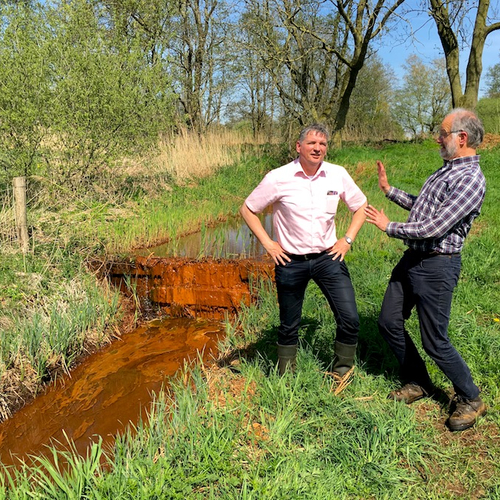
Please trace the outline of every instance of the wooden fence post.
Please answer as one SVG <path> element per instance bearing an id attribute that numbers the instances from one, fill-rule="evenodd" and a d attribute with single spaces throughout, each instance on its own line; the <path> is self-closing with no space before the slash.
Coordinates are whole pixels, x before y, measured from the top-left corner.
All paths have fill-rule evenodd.
<path id="1" fill-rule="evenodd" d="M 15 177 L 13 180 L 14 202 L 14 206 L 17 236 L 23 253 L 27 253 L 29 249 L 29 240 L 27 226 L 26 192 L 26 181 L 25 177 Z"/>

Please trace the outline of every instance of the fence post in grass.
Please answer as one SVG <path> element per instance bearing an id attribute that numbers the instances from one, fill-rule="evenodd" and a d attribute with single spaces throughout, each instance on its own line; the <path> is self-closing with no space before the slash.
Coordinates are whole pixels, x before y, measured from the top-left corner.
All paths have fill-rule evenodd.
<path id="1" fill-rule="evenodd" d="M 14 202 L 16 229 L 18 240 L 23 253 L 27 253 L 29 249 L 29 240 L 27 226 L 26 190 L 26 177 L 15 177 L 13 180 Z"/>

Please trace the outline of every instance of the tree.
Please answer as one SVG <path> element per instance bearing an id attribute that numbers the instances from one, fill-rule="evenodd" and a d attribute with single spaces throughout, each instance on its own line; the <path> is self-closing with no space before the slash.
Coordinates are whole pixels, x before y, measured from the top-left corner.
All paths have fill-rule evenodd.
<path id="1" fill-rule="evenodd" d="M 476 5 L 472 5 L 466 0 L 430 0 L 430 14 L 435 22 L 446 59 L 446 68 L 452 96 L 452 107 L 462 107 L 475 109 L 478 100 L 479 86 L 482 70 L 482 55 L 486 39 L 492 32 L 500 29 L 500 22 L 493 22 L 488 25 L 488 16 L 490 4 L 490 0 L 478 0 Z M 473 17 L 475 12 L 475 16 L 470 43 L 470 49 L 466 72 L 465 92 L 462 86 L 460 72 L 460 42 L 459 37 L 466 36 L 470 30 L 467 25 L 468 21 Z"/>
<path id="2" fill-rule="evenodd" d="M 146 57 L 140 40 L 136 37 L 125 39 L 110 31 L 102 21 L 105 15 L 102 4 L 85 0 L 64 1 L 47 8 L 50 27 L 54 37 L 50 49 L 52 55 L 51 65 L 54 69 L 50 129 L 54 136 L 55 145 L 45 157 L 53 175 L 65 176 L 55 181 L 76 185 L 86 184 L 91 182 L 98 169 L 115 158 L 118 152 L 123 155 L 136 151 L 139 145 L 156 143 L 159 132 L 172 122 L 173 109 L 171 85 L 161 64 L 152 62 Z"/>
<path id="3" fill-rule="evenodd" d="M 431 66 L 425 65 L 417 55 L 410 55 L 404 67 L 405 71 L 402 85 L 395 93 L 393 114 L 406 131 L 415 136 L 424 136 L 435 132 L 449 109 L 450 101 L 446 76 L 444 61 L 440 60 L 433 61 Z"/>
<path id="4" fill-rule="evenodd" d="M 186 126 L 200 134 L 211 124 L 220 121 L 225 97 L 235 81 L 230 76 L 235 53 L 228 48 L 228 40 L 231 40 L 231 24 L 225 1 L 219 0 L 100 0 L 108 7 L 110 14 L 109 24 L 126 38 L 138 37 L 144 50 L 152 64 L 159 62 L 172 82 L 172 86 L 177 97 L 177 118 L 179 126 Z"/>
<path id="5" fill-rule="evenodd" d="M 30 6 L 22 4 L 2 10 L 2 29 L 0 35 L 0 143 L 2 147 L 4 168 L 8 176 L 23 174 L 45 176 L 54 183 L 75 187 L 91 184 L 97 170 L 105 164 L 109 164 L 119 154 L 124 155 L 157 141 L 159 131 L 171 123 L 173 111 L 171 85 L 161 65 L 149 62 L 137 38 L 123 39 L 110 30 L 100 3 L 83 0 L 61 1 Z"/>
<path id="6" fill-rule="evenodd" d="M 48 43 L 52 35 L 47 25 L 43 10 L 39 8 L 33 8 L 23 3 L 2 8 L 2 28 L 0 34 L 0 147 L 1 151 L 0 162 L 3 171 L 8 177 L 31 174 L 39 159 L 42 144 L 48 133 L 48 114 L 52 94 L 50 86 L 52 69 L 47 63 L 49 59 Z"/>
<path id="7" fill-rule="evenodd" d="M 489 68 L 486 76 L 487 84 L 487 90 L 486 88 L 487 97 L 494 98 L 500 98 L 500 63 L 497 64 Z"/>
<path id="8" fill-rule="evenodd" d="M 247 15 L 253 18 L 252 28 L 260 44 L 253 49 L 260 52 L 264 66 L 271 76 L 279 94 L 287 116 L 302 125 L 314 121 L 323 121 L 331 125 L 336 139 L 340 140 L 340 132 L 345 124 L 350 102 L 359 74 L 369 53 L 370 44 L 388 24 L 394 12 L 404 0 L 368 2 L 368 0 L 330 0 L 326 2 L 318 0 L 247 0 Z"/>
<path id="9" fill-rule="evenodd" d="M 384 66 L 380 58 L 375 55 L 369 58 L 360 73 L 351 100 L 345 127 L 342 134 L 346 140 L 365 140 L 375 141 L 385 139 L 401 139 L 404 135 L 401 126 L 393 118 L 390 111 L 392 99 L 394 92 L 393 83 L 396 78 L 393 71 Z"/>
<path id="10" fill-rule="evenodd" d="M 238 55 L 235 61 L 234 72 L 236 84 L 233 90 L 233 98 L 225 113 L 226 117 L 234 124 L 240 122 L 249 123 L 254 137 L 263 132 L 269 136 L 273 134 L 273 123 L 277 110 L 278 97 L 270 74 L 263 63 L 260 54 L 254 49 L 259 45 L 259 41 L 255 37 L 255 33 L 252 29 L 252 19 L 247 13 L 243 13 L 237 21 L 234 40 L 234 49 Z"/>
<path id="11" fill-rule="evenodd" d="M 177 94 L 184 113 L 187 125 L 193 130 L 201 134 L 210 124 L 220 121 L 224 99 L 228 89 L 232 84 L 232 79 L 228 77 L 231 72 L 233 57 L 228 47 L 230 32 L 226 4 L 221 0 L 179 0 L 176 14 L 175 35 L 170 51 L 173 56 L 171 59 L 177 79 Z"/>

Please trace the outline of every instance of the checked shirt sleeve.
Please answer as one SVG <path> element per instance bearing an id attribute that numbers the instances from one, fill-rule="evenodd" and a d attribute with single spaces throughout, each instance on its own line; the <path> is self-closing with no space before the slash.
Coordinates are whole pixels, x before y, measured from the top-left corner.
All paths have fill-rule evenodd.
<path id="1" fill-rule="evenodd" d="M 409 194 L 401 190 L 391 186 L 389 191 L 386 196 L 391 201 L 395 203 L 401 207 L 407 210 L 411 210 L 415 201 L 417 197 L 414 195 Z"/>
<path id="2" fill-rule="evenodd" d="M 473 175 L 465 175 L 457 180 L 447 197 L 426 216 L 422 217 L 422 220 L 413 221 L 410 213 L 409 222 L 399 223 L 393 222 L 389 223 L 386 229 L 386 233 L 390 236 L 403 239 L 422 239 L 431 238 L 436 239 L 444 236 L 450 232 L 456 224 L 473 212 L 475 211 L 479 212 L 485 192 L 485 186 L 480 177 Z"/>

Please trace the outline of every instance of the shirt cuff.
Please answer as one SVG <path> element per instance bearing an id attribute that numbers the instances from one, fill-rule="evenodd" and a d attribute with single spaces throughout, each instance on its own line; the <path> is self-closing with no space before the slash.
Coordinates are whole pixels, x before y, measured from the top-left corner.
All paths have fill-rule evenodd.
<path id="1" fill-rule="evenodd" d="M 387 193 L 385 194 L 386 198 L 390 199 L 390 200 L 394 199 L 395 195 L 396 188 L 392 186 L 391 185 Z"/>
<path id="2" fill-rule="evenodd" d="M 389 222 L 386 227 L 385 231 L 388 236 L 391 237 L 396 237 L 397 235 L 397 227 L 398 223 L 394 222 Z"/>

